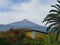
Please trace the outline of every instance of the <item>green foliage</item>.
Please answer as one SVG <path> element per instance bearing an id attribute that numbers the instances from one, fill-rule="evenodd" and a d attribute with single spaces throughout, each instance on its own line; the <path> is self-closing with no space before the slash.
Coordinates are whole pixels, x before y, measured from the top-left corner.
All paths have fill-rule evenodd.
<path id="1" fill-rule="evenodd" d="M 56 1 L 59 3 L 51 6 L 55 8 L 55 9 L 50 10 L 48 15 L 47 15 L 43 21 L 44 22 L 46 22 L 46 26 L 48 24 L 50 24 L 47 28 L 46 30 L 47 32 L 56 33 L 56 37 L 55 41 L 58 41 L 58 37 L 60 32 L 60 1 L 58 0 Z"/>
<path id="2" fill-rule="evenodd" d="M 1 34 L 0 39 L 0 45 L 60 45 L 60 43 L 56 42 L 54 42 L 55 34 L 54 35 L 52 34 L 47 34 L 43 36 L 45 36 L 43 40 L 41 39 L 44 37 L 38 38 L 33 39 L 29 37 L 24 33 L 27 33 L 20 30 L 22 29 L 18 29 L 14 30 L 11 29 L 5 32 L 0 32 L 0 36 Z M 43 35 L 42 33 L 41 35 Z"/>

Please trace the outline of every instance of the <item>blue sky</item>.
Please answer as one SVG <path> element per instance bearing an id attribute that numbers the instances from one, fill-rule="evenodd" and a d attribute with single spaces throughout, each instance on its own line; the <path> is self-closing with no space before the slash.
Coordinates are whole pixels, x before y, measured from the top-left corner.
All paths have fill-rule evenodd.
<path id="1" fill-rule="evenodd" d="M 42 23 L 43 20 L 49 12 L 50 9 L 52 9 L 51 5 L 54 4 L 56 4 L 56 0 L 0 0 L 0 24 L 8 24 L 14 22 L 24 20 L 22 19 L 27 19 L 40 25 L 45 25 L 43 24 Z"/>

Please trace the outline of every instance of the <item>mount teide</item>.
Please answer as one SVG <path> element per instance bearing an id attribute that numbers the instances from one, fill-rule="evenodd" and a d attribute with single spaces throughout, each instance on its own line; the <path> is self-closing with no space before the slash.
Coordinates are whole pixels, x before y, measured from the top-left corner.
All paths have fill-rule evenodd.
<path id="1" fill-rule="evenodd" d="M 16 22 L 10 24 L 4 25 L 0 25 L 0 31 L 5 31 L 11 28 L 30 28 L 35 30 L 44 31 L 45 33 L 46 27 L 36 24 L 26 19 L 24 19 L 24 20 Z"/>

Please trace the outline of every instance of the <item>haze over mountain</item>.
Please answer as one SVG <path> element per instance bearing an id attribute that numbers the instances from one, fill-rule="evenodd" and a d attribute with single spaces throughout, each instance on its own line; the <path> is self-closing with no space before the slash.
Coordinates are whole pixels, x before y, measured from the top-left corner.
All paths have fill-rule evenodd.
<path id="1" fill-rule="evenodd" d="M 24 20 L 12 23 L 5 25 L 0 25 L 0 31 L 5 31 L 9 29 L 10 28 L 30 28 L 35 30 L 44 31 L 46 30 L 46 27 L 36 24 L 26 19 L 24 19 Z"/>

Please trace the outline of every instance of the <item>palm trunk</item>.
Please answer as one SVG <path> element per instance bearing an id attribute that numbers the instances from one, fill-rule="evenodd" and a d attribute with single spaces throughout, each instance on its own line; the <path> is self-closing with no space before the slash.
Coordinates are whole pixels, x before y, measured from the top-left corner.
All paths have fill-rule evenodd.
<path id="1" fill-rule="evenodd" d="M 58 41 L 59 33 L 59 32 L 58 30 L 55 41 Z"/>

